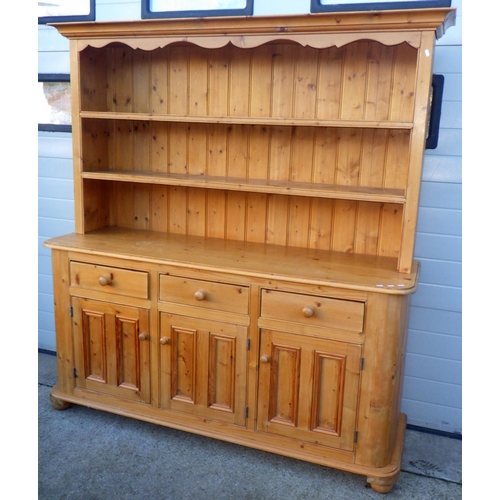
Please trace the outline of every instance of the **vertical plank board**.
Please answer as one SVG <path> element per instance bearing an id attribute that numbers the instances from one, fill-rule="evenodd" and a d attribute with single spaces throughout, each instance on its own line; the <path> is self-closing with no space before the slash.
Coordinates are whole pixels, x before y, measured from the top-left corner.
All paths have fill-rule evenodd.
<path id="1" fill-rule="evenodd" d="M 318 50 L 307 47 L 296 47 L 295 78 L 294 103 L 294 118 L 310 118 L 316 116 L 318 73 Z"/>
<path id="2" fill-rule="evenodd" d="M 168 219 L 168 227 L 169 233 L 184 234 L 186 233 L 187 222 L 186 218 L 187 212 L 187 188 L 183 187 L 177 187 L 171 186 L 169 189 L 169 195 L 168 199 L 169 205 L 168 212 L 169 216 Z"/>
<path id="3" fill-rule="evenodd" d="M 168 112 L 169 92 L 169 70 L 170 48 L 167 47 L 162 49 L 158 49 L 152 52 L 151 61 L 151 112 L 154 114 L 167 114 Z"/>
<path id="4" fill-rule="evenodd" d="M 83 181 L 83 190 L 85 194 L 83 202 L 83 210 L 85 214 L 84 231 L 86 232 L 111 225 L 110 206 L 111 194 L 112 188 L 109 183 L 103 183 L 95 180 L 87 179 Z"/>
<path id="5" fill-rule="evenodd" d="M 191 124 L 189 128 L 188 145 L 189 174 L 198 175 L 205 175 L 207 171 L 207 128 L 204 124 Z M 206 212 L 206 192 L 202 189 L 187 189 L 187 233 L 193 235 L 204 236 L 206 226 L 205 222 Z M 196 107 L 197 112 L 203 112 L 202 105 Z"/>
<path id="6" fill-rule="evenodd" d="M 205 220 L 206 222 L 206 195 L 204 190 L 193 188 L 187 188 L 187 234 L 199 236 L 204 236 L 206 231 Z"/>
<path id="7" fill-rule="evenodd" d="M 378 250 L 377 255 L 391 257 L 399 257 L 400 253 L 401 237 L 402 225 L 403 209 L 401 205 L 391 204 L 383 204 L 382 207 L 380 225 L 380 232 Z"/>
<path id="8" fill-rule="evenodd" d="M 151 170 L 155 172 L 163 172 L 165 173 L 169 171 L 169 138 L 170 124 L 161 122 L 151 122 Z"/>
<path id="9" fill-rule="evenodd" d="M 223 176 L 227 175 L 227 131 L 230 126 L 224 125 L 211 124 L 207 126 L 208 137 L 207 160 L 207 175 Z"/>
<path id="10" fill-rule="evenodd" d="M 223 238 L 225 237 L 226 216 L 226 191 L 208 190 L 206 196 L 206 237 Z"/>
<path id="11" fill-rule="evenodd" d="M 248 141 L 248 126 L 242 125 L 233 125 L 227 127 L 228 158 L 227 159 L 227 175 L 230 177 L 247 178 Z"/>
<path id="12" fill-rule="evenodd" d="M 364 118 L 367 120 L 389 120 L 389 109 L 391 101 L 393 58 L 394 48 L 385 46 L 377 42 L 371 42 L 368 51 L 367 80 L 367 84 L 365 114 Z"/>
<path id="13" fill-rule="evenodd" d="M 410 135 L 409 131 L 399 130 L 391 130 L 389 133 L 384 183 L 383 187 L 405 189 L 408 177 L 409 151 L 409 139 Z"/>
<path id="14" fill-rule="evenodd" d="M 388 163 L 386 159 L 386 153 L 389 131 L 381 129 L 367 129 L 362 132 L 362 146 L 359 179 L 359 185 L 369 187 L 383 187 L 384 181 L 385 167 Z"/>
<path id="15" fill-rule="evenodd" d="M 189 54 L 190 48 L 185 46 L 176 46 L 170 48 L 169 71 L 169 81 L 168 94 L 169 106 L 168 113 L 175 115 L 188 115 L 188 104 Z"/>
<path id="16" fill-rule="evenodd" d="M 338 144 L 338 159 L 335 182 L 340 185 L 356 186 L 359 185 L 359 174 L 361 155 L 361 145 L 362 131 L 355 129 L 343 129 L 339 131 L 340 140 Z"/>
<path id="17" fill-rule="evenodd" d="M 289 197 L 280 195 L 269 195 L 268 200 L 267 220 L 266 229 L 266 243 L 281 245 L 286 245 L 288 230 L 288 211 Z"/>
<path id="18" fill-rule="evenodd" d="M 112 100 L 114 106 L 112 110 L 118 112 L 126 112 L 130 113 L 134 110 L 132 101 L 133 93 L 133 51 L 129 47 L 123 46 L 112 48 L 114 59 L 114 63 L 111 70 L 114 75 L 114 90 Z"/>
<path id="19" fill-rule="evenodd" d="M 124 170 L 133 170 L 134 166 L 134 125 L 132 121 L 126 120 L 122 120 L 114 122 L 114 130 L 113 134 L 115 139 L 113 144 L 114 148 L 113 156 L 117 159 L 114 168 Z"/>
<path id="20" fill-rule="evenodd" d="M 379 234 L 380 208 L 380 204 L 374 203 L 359 202 L 357 213 L 356 230 L 354 249 L 354 253 L 373 255 L 377 255 Z"/>
<path id="21" fill-rule="evenodd" d="M 101 51 L 92 47 L 88 47 L 80 53 L 81 83 L 80 96 L 81 94 L 81 109 L 85 111 L 107 111 L 107 97 L 106 93 L 107 73 L 107 66 L 106 51 Z"/>
<path id="22" fill-rule="evenodd" d="M 151 191 L 151 212 L 152 214 L 150 227 L 152 231 L 157 231 L 167 233 L 168 231 L 168 210 L 169 204 L 168 197 L 169 190 L 167 186 L 153 185 Z"/>
<path id="23" fill-rule="evenodd" d="M 271 116 L 271 98 L 273 75 L 272 69 L 273 67 L 273 52 L 274 50 L 272 45 L 264 45 L 253 50 L 251 54 L 251 62 L 250 87 L 250 116 L 255 117 L 267 117 Z"/>
<path id="24" fill-rule="evenodd" d="M 246 203 L 246 194 L 233 191 L 229 191 L 227 194 L 227 206 L 226 211 L 227 215 L 226 228 L 226 238 L 229 239 L 243 241 L 245 240 Z"/>
<path id="25" fill-rule="evenodd" d="M 113 219 L 118 227 L 127 228 L 134 228 L 134 219 L 135 213 L 134 204 L 129 201 L 134 199 L 134 185 L 127 183 L 117 183 L 114 184 L 114 194 Z"/>
<path id="26" fill-rule="evenodd" d="M 134 113 L 151 113 L 151 54 L 150 52 L 137 49 L 133 51 L 132 57 L 133 73 L 133 86 L 132 109 Z"/>
<path id="27" fill-rule="evenodd" d="M 151 148 L 152 144 L 151 126 L 151 122 L 133 121 L 133 151 L 132 166 L 135 171 L 151 171 Z"/>
<path id="28" fill-rule="evenodd" d="M 250 106 L 249 100 L 250 96 L 250 78 L 251 52 L 245 49 L 241 49 L 231 45 L 229 48 L 230 70 L 229 77 L 229 90 L 228 94 L 229 104 L 229 116 L 249 116 Z"/>
<path id="29" fill-rule="evenodd" d="M 312 171 L 314 152 L 316 128 L 312 127 L 292 127 L 291 145 L 290 180 L 297 182 L 312 182 Z"/>
<path id="30" fill-rule="evenodd" d="M 189 114 L 195 116 L 206 116 L 208 113 L 208 63 L 209 51 L 193 45 L 190 49 L 189 70 L 189 90 L 188 94 L 189 102 Z"/>
<path id="31" fill-rule="evenodd" d="M 228 116 L 229 68 L 229 46 L 210 51 L 208 69 L 208 111 L 211 116 Z"/>
<path id="32" fill-rule="evenodd" d="M 416 65 L 417 50 L 404 42 L 395 48 L 393 80 L 393 89 L 391 102 L 390 119 L 398 121 L 412 121 L 415 107 L 416 79 L 416 73 L 417 63 Z"/>
<path id="33" fill-rule="evenodd" d="M 309 243 L 309 247 L 324 250 L 330 250 L 332 235 L 333 200 L 322 198 L 313 198 L 311 201 L 311 217 Z"/>
<path id="34" fill-rule="evenodd" d="M 293 118 L 294 90 L 294 85 L 295 65 L 294 61 L 296 46 L 292 44 L 276 44 L 274 47 L 274 58 L 272 84 L 272 117 Z"/>
<path id="35" fill-rule="evenodd" d="M 187 153 L 188 161 L 188 173 L 192 175 L 207 175 L 207 150 L 208 146 L 207 141 L 207 125 L 193 123 L 188 126 L 188 155 Z"/>
<path id="36" fill-rule="evenodd" d="M 132 184 L 134 190 L 133 197 L 134 217 L 133 226 L 136 229 L 148 230 L 150 225 L 150 218 L 151 186 L 144 184 Z"/>
<path id="37" fill-rule="evenodd" d="M 269 179 L 274 180 L 290 180 L 290 167 L 291 145 L 292 132 L 294 131 L 295 127 L 286 127 L 276 126 L 271 129 L 269 160 Z"/>
<path id="38" fill-rule="evenodd" d="M 251 179 L 267 179 L 269 163 L 270 139 L 271 128 L 265 126 L 253 125 L 246 130 L 249 130 L 248 147 L 248 177 Z"/>
<path id="39" fill-rule="evenodd" d="M 341 108 L 341 99 L 343 76 L 344 66 L 343 61 L 345 52 L 345 48 L 340 49 L 333 47 L 320 51 L 319 66 L 316 117 L 319 119 L 336 119 L 340 118 Z"/>
<path id="40" fill-rule="evenodd" d="M 345 120 L 362 120 L 364 115 L 366 83 L 368 42 L 357 42 L 345 46 L 344 75 L 341 98 L 343 103 L 341 114 L 341 118 Z"/>
<path id="41" fill-rule="evenodd" d="M 309 243 L 310 206 L 311 202 L 309 198 L 298 196 L 291 196 L 289 202 L 289 207 L 288 236 L 287 245 L 297 247 L 307 248 Z"/>
<path id="42" fill-rule="evenodd" d="M 170 48 L 169 73 L 169 113 L 176 115 L 186 115 L 188 112 L 188 92 L 189 70 L 189 60 L 190 48 L 185 46 L 176 46 Z M 169 172 L 176 173 L 186 173 L 188 161 L 187 152 L 187 145 L 188 125 L 184 123 L 172 123 L 170 128 L 169 157 Z"/>
<path id="43" fill-rule="evenodd" d="M 234 125 L 228 128 L 228 177 L 247 178 L 247 173 L 248 141 L 247 127 L 242 125 Z M 227 222 L 226 237 L 230 239 L 245 240 L 246 200 L 246 194 L 237 192 L 227 192 L 227 205 L 226 209 L 227 217 Z"/>
<path id="44" fill-rule="evenodd" d="M 114 168 L 114 155 L 110 153 L 109 149 L 113 150 L 113 140 L 108 132 L 109 122 L 97 120 L 86 120 L 82 120 L 81 133 L 81 139 L 83 154 L 81 162 L 84 171 L 94 171 L 109 168 Z"/>
<path id="45" fill-rule="evenodd" d="M 180 173 L 184 174 L 187 173 L 188 167 L 188 131 L 189 125 L 185 123 L 171 123 L 169 128 L 168 161 L 168 171 L 172 173 Z"/>
<path id="46" fill-rule="evenodd" d="M 341 252 L 352 253 L 354 249 L 355 228 L 357 203 L 353 201 L 335 200 L 334 203 L 333 228 L 332 239 L 332 250 Z"/>
<path id="47" fill-rule="evenodd" d="M 107 65 L 106 70 L 106 111 L 116 111 L 115 100 L 116 79 L 115 70 L 116 65 L 115 52 L 115 48 L 109 47 L 105 49 Z"/>
<path id="48" fill-rule="evenodd" d="M 338 157 L 338 146 L 339 138 L 337 129 L 323 128 L 318 128 L 316 132 L 314 151 L 312 182 L 318 183 L 335 184 Z"/>
<path id="49" fill-rule="evenodd" d="M 267 203 L 267 195 L 258 193 L 247 193 L 246 233 L 245 237 L 246 241 L 262 243 L 266 242 L 266 225 Z"/>

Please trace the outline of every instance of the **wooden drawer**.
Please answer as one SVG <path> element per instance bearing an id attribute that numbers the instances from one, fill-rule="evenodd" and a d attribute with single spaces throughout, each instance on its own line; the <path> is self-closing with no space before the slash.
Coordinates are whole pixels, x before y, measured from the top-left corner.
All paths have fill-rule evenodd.
<path id="1" fill-rule="evenodd" d="M 160 275 L 160 300 L 185 305 L 243 314 L 248 314 L 249 308 L 249 291 L 247 287 L 186 278 L 168 275 Z"/>
<path id="2" fill-rule="evenodd" d="M 71 262 L 70 267 L 70 271 L 71 287 L 132 297 L 146 299 L 148 298 L 148 272 L 104 266 L 95 265 L 77 262 Z"/>
<path id="3" fill-rule="evenodd" d="M 261 317 L 275 319 L 314 326 L 332 328 L 356 332 L 363 332 L 364 308 L 364 303 L 330 298 L 269 290 L 262 290 Z"/>

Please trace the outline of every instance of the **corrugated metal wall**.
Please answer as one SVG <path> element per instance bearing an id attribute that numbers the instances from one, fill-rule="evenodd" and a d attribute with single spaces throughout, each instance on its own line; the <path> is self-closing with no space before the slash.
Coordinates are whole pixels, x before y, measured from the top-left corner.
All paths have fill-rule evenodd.
<path id="1" fill-rule="evenodd" d="M 462 424 L 462 362 L 461 342 L 462 308 L 462 190 L 461 162 L 462 154 L 462 59 L 461 0 L 454 0 L 452 5 L 458 8 L 457 24 L 437 44 L 434 72 L 445 76 L 444 98 L 438 147 L 426 152 L 416 240 L 416 256 L 422 263 L 419 289 L 412 299 L 407 359 L 403 395 L 403 411 L 407 412 L 409 424 L 461 434 Z M 52 284 L 50 253 L 42 244 L 49 237 L 72 232 L 74 228 L 71 134 L 63 133 L 39 132 L 39 181 L 38 185 L 39 229 L 39 328 L 38 345 L 40 349 L 55 350 Z M 38 73 L 69 73 L 68 43 L 53 28 L 39 26 Z M 140 19 L 140 0 L 96 0 L 96 20 Z M 309 0 L 273 2 L 254 0 L 254 15 L 278 13 L 309 13 Z"/>

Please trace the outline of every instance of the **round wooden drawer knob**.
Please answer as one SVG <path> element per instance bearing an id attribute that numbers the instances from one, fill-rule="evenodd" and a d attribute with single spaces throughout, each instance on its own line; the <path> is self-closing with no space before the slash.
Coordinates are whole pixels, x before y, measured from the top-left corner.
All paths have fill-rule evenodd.
<path id="1" fill-rule="evenodd" d="M 161 337 L 160 340 L 160 344 L 165 345 L 169 343 L 171 341 L 166 337 Z"/>
<path id="2" fill-rule="evenodd" d="M 139 333 L 139 340 L 143 341 L 148 339 L 148 334 L 144 332 L 143 331 L 140 335 Z"/>
<path id="3" fill-rule="evenodd" d="M 265 354 L 261 356 L 260 361 L 263 363 L 268 363 L 270 361 L 270 357 L 267 355 Z"/>
<path id="4" fill-rule="evenodd" d="M 206 299 L 207 294 L 205 290 L 201 289 L 195 292 L 194 296 L 197 301 L 202 301 Z"/>
<path id="5" fill-rule="evenodd" d="M 315 310 L 314 308 L 310 306 L 307 306 L 302 309 L 302 313 L 304 317 L 309 318 L 313 316 L 315 312 Z"/>
<path id="6" fill-rule="evenodd" d="M 99 284 L 102 286 L 106 286 L 111 284 L 112 283 L 112 279 L 110 275 L 104 275 L 100 277 L 99 278 Z"/>

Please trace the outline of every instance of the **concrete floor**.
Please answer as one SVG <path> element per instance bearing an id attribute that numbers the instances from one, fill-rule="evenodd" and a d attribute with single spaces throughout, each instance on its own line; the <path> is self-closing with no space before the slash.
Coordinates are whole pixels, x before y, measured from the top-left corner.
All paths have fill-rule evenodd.
<path id="1" fill-rule="evenodd" d="M 56 381 L 56 357 L 49 354 L 39 353 L 39 434 L 38 447 L 39 471 L 38 500 L 132 500 L 339 500 L 380 499 L 384 497 L 366 486 L 366 477 L 360 476 L 203 437 L 75 405 L 64 411 L 57 411 L 52 408 L 49 397 L 50 390 Z M 407 430 L 401 477 L 386 498 L 412 500 L 457 500 L 462 498 L 462 440 L 411 430 Z"/>

